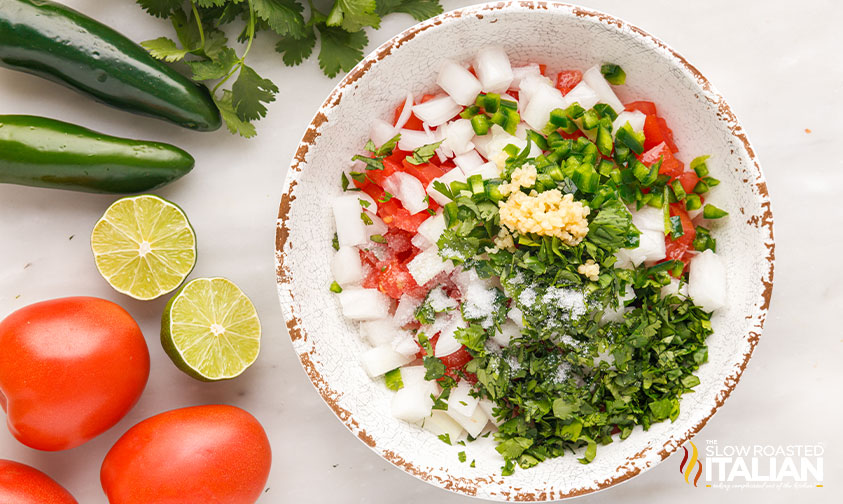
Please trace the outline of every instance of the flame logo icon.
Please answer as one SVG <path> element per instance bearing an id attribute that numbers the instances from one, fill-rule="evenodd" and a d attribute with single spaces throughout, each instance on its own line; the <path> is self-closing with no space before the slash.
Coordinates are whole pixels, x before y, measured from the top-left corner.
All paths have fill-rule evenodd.
<path id="1" fill-rule="evenodd" d="M 689 479 L 695 468 L 697 470 L 696 475 L 693 480 L 693 484 L 696 488 L 699 479 L 702 473 L 702 467 L 701 463 L 698 459 L 698 450 L 693 442 L 689 441 L 689 443 L 692 447 L 692 451 L 690 454 L 690 461 L 689 458 L 689 452 L 687 448 L 683 446 L 684 456 L 680 464 L 680 473 L 684 475 L 685 482 L 689 484 L 691 483 Z"/>

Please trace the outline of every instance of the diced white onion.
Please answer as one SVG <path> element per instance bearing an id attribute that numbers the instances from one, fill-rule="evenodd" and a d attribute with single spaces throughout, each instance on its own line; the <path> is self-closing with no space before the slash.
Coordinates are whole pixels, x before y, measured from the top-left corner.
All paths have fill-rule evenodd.
<path id="1" fill-rule="evenodd" d="M 405 294 L 401 296 L 393 318 L 394 323 L 399 327 L 407 324 L 414 320 L 414 314 L 417 307 L 421 304 L 422 300 Z"/>
<path id="2" fill-rule="evenodd" d="M 476 135 L 469 119 L 458 119 L 442 126 L 439 130 L 443 130 L 443 146 L 448 149 L 456 155 L 462 155 L 474 149 L 474 145 L 471 139 Z"/>
<path id="3" fill-rule="evenodd" d="M 419 350 L 419 347 L 415 339 L 409 331 L 402 331 L 404 330 L 398 332 L 396 336 L 391 343 L 392 348 L 398 353 L 414 359 Z"/>
<path id="4" fill-rule="evenodd" d="M 479 174 L 481 178 L 485 180 L 499 178 L 500 176 L 500 171 L 496 163 L 490 161 L 484 163 L 478 167 L 470 170 L 466 173 L 466 176 L 470 176 Z"/>
<path id="5" fill-rule="evenodd" d="M 500 331 L 496 331 L 492 339 L 500 346 L 504 347 L 508 346 L 513 338 L 519 338 L 521 335 L 520 327 L 513 321 L 509 320 L 502 324 Z"/>
<path id="6" fill-rule="evenodd" d="M 528 103 L 526 108 L 522 113 L 522 119 L 534 129 L 540 131 L 548 124 L 550 113 L 555 109 L 565 109 L 568 105 L 568 101 L 564 98 L 559 90 L 550 86 L 539 86 L 534 92 Z"/>
<path id="7" fill-rule="evenodd" d="M 600 101 L 597 93 L 583 80 L 568 93 L 565 96 L 566 101 L 570 104 L 577 103 L 586 110 L 591 108 Z"/>
<path id="8" fill-rule="evenodd" d="M 726 270 L 722 258 L 710 250 L 706 250 L 695 257 L 690 261 L 689 280 L 689 294 L 694 303 L 700 306 L 707 311 L 713 311 L 724 306 L 726 302 Z"/>
<path id="9" fill-rule="evenodd" d="M 463 415 L 452 408 L 449 408 L 446 412 L 449 416 L 463 427 L 471 437 L 477 437 L 485 427 L 489 419 L 481 408 L 475 408 L 474 413 L 470 416 Z"/>
<path id="10" fill-rule="evenodd" d="M 383 188 L 399 200 L 402 204 L 411 214 L 415 214 L 428 209 L 428 204 L 425 200 L 426 196 L 425 188 L 417 178 L 405 172 L 397 171 L 384 180 Z"/>
<path id="11" fill-rule="evenodd" d="M 463 380 L 458 383 L 456 387 L 452 388 L 448 400 L 448 408 L 461 414 L 467 417 L 471 417 L 478 405 L 479 399 L 471 396 L 472 387 L 467 381 Z"/>
<path id="12" fill-rule="evenodd" d="M 461 426 L 456 422 L 442 410 L 432 410 L 431 415 L 424 419 L 423 428 L 438 436 L 442 436 L 447 434 L 452 443 L 456 442 L 463 435 L 464 431 Z"/>
<path id="13" fill-rule="evenodd" d="M 427 189 L 427 194 L 440 205 L 445 205 L 451 200 L 434 188 L 434 182 L 438 181 L 444 183 L 450 190 L 450 184 L 455 181 L 465 182 L 467 177 L 464 174 L 460 168 L 454 168 L 443 175 L 432 180 Z"/>
<path id="14" fill-rule="evenodd" d="M 331 265 L 334 280 L 340 285 L 344 287 L 359 282 L 363 279 L 363 271 L 358 249 L 355 247 L 340 247 L 334 255 Z"/>
<path id="15" fill-rule="evenodd" d="M 483 165 L 485 161 L 483 159 L 476 151 L 473 150 L 466 153 L 459 155 L 454 158 L 454 162 L 462 171 L 466 176 L 471 172 Z"/>
<path id="16" fill-rule="evenodd" d="M 367 289 L 356 287 L 348 287 L 338 294 L 344 316 L 352 320 L 372 320 L 386 318 L 389 314 L 389 309 L 391 302 L 389 298 L 376 289 Z"/>
<path id="17" fill-rule="evenodd" d="M 413 360 L 415 357 L 409 357 L 398 353 L 390 346 L 386 345 L 373 348 L 364 352 L 361 359 L 364 368 L 369 376 L 373 378 L 380 376 Z"/>
<path id="18" fill-rule="evenodd" d="M 647 205 L 638 210 L 630 210 L 632 217 L 633 224 L 640 230 L 644 230 L 655 231 L 663 234 L 665 230 L 664 223 L 664 216 L 663 209 L 652 207 Z"/>
<path id="19" fill-rule="evenodd" d="M 390 124 L 379 118 L 375 118 L 373 121 L 370 136 L 371 139 L 374 144 L 379 147 L 386 143 L 397 134 L 397 129 Z"/>
<path id="20" fill-rule="evenodd" d="M 519 85 L 519 110 L 523 112 L 529 104 L 529 102 L 537 90 L 544 87 L 553 87 L 553 83 L 548 79 L 541 75 L 530 74 L 522 79 Z"/>
<path id="21" fill-rule="evenodd" d="M 400 132 L 401 136 L 399 140 L 398 147 L 401 150 L 410 152 L 425 145 L 431 144 L 436 142 L 434 135 L 423 131 L 403 129 Z"/>
<path id="22" fill-rule="evenodd" d="M 635 132 L 643 132 L 646 115 L 639 111 L 624 111 L 619 113 L 613 124 L 612 132 L 616 135 L 618 130 L 628 122 Z"/>
<path id="23" fill-rule="evenodd" d="M 480 92 L 482 88 L 481 82 L 464 67 L 448 59 L 441 68 L 436 82 L 457 104 L 465 106 L 474 103 L 475 99 Z"/>
<path id="24" fill-rule="evenodd" d="M 455 334 L 457 329 L 467 327 L 467 325 L 461 316 L 455 316 L 447 326 L 440 331 L 440 334 L 434 349 L 434 356 L 441 357 L 450 355 L 461 349 L 463 345 L 455 339 Z"/>
<path id="25" fill-rule="evenodd" d="M 518 89 L 522 81 L 528 76 L 534 76 L 541 77 L 541 70 L 539 64 L 532 63 L 525 66 L 517 67 L 512 67 L 513 79 L 510 85 L 510 89 Z"/>
<path id="26" fill-rule="evenodd" d="M 359 201 L 358 197 L 354 195 L 342 195 L 332 200 L 332 207 L 335 219 L 338 241 L 341 246 L 353 246 L 365 243 L 367 240 L 365 225 L 361 217 L 362 208 Z"/>
<path id="27" fill-rule="evenodd" d="M 430 395 L 437 393 L 437 386 L 434 382 L 414 383 L 408 384 L 404 377 L 406 367 L 402 368 L 402 381 L 404 381 L 404 387 L 397 391 L 393 397 L 391 407 L 391 412 L 394 417 L 410 422 L 415 422 L 420 421 L 426 418 L 430 415 L 433 404 L 433 400 Z"/>
<path id="28" fill-rule="evenodd" d="M 391 318 L 377 320 L 363 321 L 360 325 L 360 335 L 374 347 L 388 345 L 394 340 L 396 335 L 401 331 Z"/>
<path id="29" fill-rule="evenodd" d="M 507 317 L 512 321 L 520 328 L 524 328 L 523 312 L 517 307 L 513 306 L 507 313 Z"/>
<path id="30" fill-rule="evenodd" d="M 483 91 L 487 92 L 500 93 L 506 91 L 509 87 L 514 77 L 511 65 L 508 57 L 505 51 L 500 47 L 486 47 L 478 52 L 474 60 L 474 69 L 482 85 Z"/>
<path id="31" fill-rule="evenodd" d="M 369 217 L 372 223 L 373 224 L 365 224 L 365 233 L 368 239 L 371 240 L 371 236 L 375 235 L 379 235 L 383 236 L 388 230 L 387 225 L 374 213 L 377 207 L 370 207 L 373 209 L 372 211 L 366 210 L 366 213 Z"/>
<path id="32" fill-rule="evenodd" d="M 602 74 L 600 65 L 595 65 L 583 73 L 583 80 L 594 90 L 598 97 L 598 102 L 608 104 L 618 113 L 625 108 L 614 92 L 611 86 Z"/>
<path id="33" fill-rule="evenodd" d="M 441 211 L 436 215 L 427 219 L 420 224 L 417 231 L 418 235 L 424 237 L 429 243 L 434 244 L 438 241 L 446 226 L 444 215 Z"/>
<path id="34" fill-rule="evenodd" d="M 666 257 L 666 253 L 664 237 L 664 233 L 645 229 L 641 231 L 639 238 L 639 246 L 633 249 L 622 249 L 618 251 L 619 262 L 628 261 L 632 263 L 635 267 L 646 261 L 658 261 Z"/>
<path id="35" fill-rule="evenodd" d="M 426 102 L 418 104 L 413 107 L 413 112 L 418 118 L 431 127 L 437 127 L 447 122 L 461 111 L 461 107 L 448 95 L 442 95 Z"/>
<path id="36" fill-rule="evenodd" d="M 399 116 L 395 124 L 394 128 L 396 131 L 401 130 L 411 117 L 412 113 L 412 108 L 414 103 L 414 99 L 412 93 L 408 92 L 405 101 L 402 111 Z"/>
<path id="37" fill-rule="evenodd" d="M 496 420 L 495 418 L 494 411 L 497 406 L 494 402 L 486 398 L 484 398 L 479 401 L 478 405 L 480 409 L 484 412 L 490 421 L 497 426 L 500 426 L 504 420 Z"/>
<path id="38" fill-rule="evenodd" d="M 660 293 L 661 297 L 666 297 L 670 295 L 679 295 L 687 297 L 688 295 L 688 284 L 680 281 L 680 280 L 675 278 L 671 278 L 670 283 L 666 285 L 661 288 Z"/>
<path id="39" fill-rule="evenodd" d="M 432 243 L 420 234 L 415 234 L 411 239 L 411 244 L 416 247 L 423 250 L 436 244 Z"/>

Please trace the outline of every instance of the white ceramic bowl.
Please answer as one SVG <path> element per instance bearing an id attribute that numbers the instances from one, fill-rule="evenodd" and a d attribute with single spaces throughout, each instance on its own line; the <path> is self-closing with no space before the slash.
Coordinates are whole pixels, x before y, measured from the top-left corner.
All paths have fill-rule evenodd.
<path id="1" fill-rule="evenodd" d="M 287 175 L 277 228 L 277 273 L 280 298 L 293 346 L 314 386 L 341 421 L 371 449 L 401 469 L 429 483 L 454 492 L 495 500 L 553 501 L 600 490 L 626 480 L 656 465 L 701 429 L 735 387 L 760 336 L 772 289 L 774 248 L 771 211 L 765 180 L 748 140 L 725 101 L 693 66 L 662 42 L 615 17 L 564 4 L 539 2 L 505 2 L 475 6 L 444 14 L 408 29 L 390 40 L 355 67 L 324 102 L 304 136 Z M 622 100 L 652 99 L 672 128 L 683 160 L 710 153 L 709 169 L 722 181 L 708 200 L 731 213 L 727 221 L 715 225 L 713 232 L 728 268 L 728 306 L 713 317 L 714 334 L 709 338 L 709 361 L 697 372 L 702 384 L 681 400 L 681 413 L 676 421 L 659 423 L 646 432 L 638 427 L 628 439 L 600 447 L 593 463 L 583 466 L 570 454 L 502 478 L 500 458 L 489 443 L 469 447 L 448 446 L 429 433 L 390 416 L 391 393 L 381 382 L 369 379 L 357 360 L 364 347 L 353 326 L 342 317 L 335 297 L 328 291 L 334 227 L 329 201 L 340 193 L 339 174 L 366 141 L 373 117 L 387 118 L 410 90 L 416 95 L 434 89 L 437 69 L 443 59 L 468 60 L 481 46 L 502 43 L 513 61 L 546 63 L 550 70 L 585 69 L 599 62 L 617 62 L 627 73 L 627 85 L 616 88 Z M 465 449 L 476 467 L 458 461 L 457 452 Z"/>

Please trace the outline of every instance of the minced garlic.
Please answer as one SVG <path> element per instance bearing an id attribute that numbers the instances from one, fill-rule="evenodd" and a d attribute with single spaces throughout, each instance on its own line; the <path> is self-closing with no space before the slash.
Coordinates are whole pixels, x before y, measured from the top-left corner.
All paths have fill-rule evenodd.
<path id="1" fill-rule="evenodd" d="M 598 281 L 600 269 L 599 264 L 595 263 L 593 259 L 588 259 L 585 264 L 580 264 L 577 269 L 577 272 L 592 281 Z"/>
<path id="2" fill-rule="evenodd" d="M 511 177 L 511 182 L 502 184 L 498 188 L 502 195 L 506 196 L 517 191 L 521 188 L 529 188 L 534 186 L 537 178 L 537 171 L 535 166 L 531 164 L 526 164 L 514 170 Z"/>
<path id="3" fill-rule="evenodd" d="M 557 188 L 540 193 L 526 194 L 517 190 L 506 199 L 499 202 L 501 223 L 512 231 L 522 234 L 533 233 L 546 236 L 556 236 L 568 245 L 575 246 L 583 240 L 588 232 L 588 223 L 586 218 L 591 210 L 580 202 L 574 202 L 572 193 L 563 195 Z M 518 183 L 521 187 L 522 177 L 530 177 L 528 172 L 526 175 L 519 175 Z M 533 167 L 533 177 L 535 177 L 535 168 Z M 515 172 L 512 179 L 515 180 Z"/>
<path id="4" fill-rule="evenodd" d="M 506 227 L 501 227 L 498 233 L 494 239 L 494 243 L 496 248 L 510 251 L 510 252 L 515 250 L 515 246 L 513 237 L 509 231 Z"/>

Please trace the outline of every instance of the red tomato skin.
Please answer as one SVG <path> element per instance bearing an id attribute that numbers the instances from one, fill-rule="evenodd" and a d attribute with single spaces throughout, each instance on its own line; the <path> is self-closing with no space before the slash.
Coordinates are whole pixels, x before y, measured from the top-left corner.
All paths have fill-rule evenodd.
<path id="1" fill-rule="evenodd" d="M 473 359 L 472 355 L 468 352 L 467 347 L 463 346 L 455 352 L 448 355 L 442 356 L 440 358 L 445 366 L 450 369 L 462 368 L 466 364 Z"/>
<path id="2" fill-rule="evenodd" d="M 567 70 L 559 73 L 557 77 L 556 87 L 564 96 L 568 93 L 577 85 L 582 81 L 582 73 L 578 70 Z"/>
<path id="3" fill-rule="evenodd" d="M 127 431 L 108 452 L 101 467 L 101 483 L 110 504 L 254 504 L 263 492 L 271 467 L 271 448 L 264 429 L 252 415 L 240 408 L 224 405 L 205 405 L 171 410 L 144 420 Z"/>
<path id="4" fill-rule="evenodd" d="M 684 235 L 674 240 L 669 234 L 665 236 L 666 254 L 666 260 L 679 260 L 688 263 L 688 259 L 687 254 L 689 250 L 693 250 L 693 242 L 695 238 L 696 232 L 694 225 L 685 209 L 678 203 L 670 204 L 670 216 L 679 216 L 683 229 Z"/>
<path id="5" fill-rule="evenodd" d="M 653 102 L 645 101 L 635 101 L 637 102 L 632 102 L 625 105 L 625 111 L 639 111 L 647 115 L 657 115 L 657 111 L 656 106 Z"/>
<path id="6" fill-rule="evenodd" d="M 678 180 L 687 194 L 693 193 L 694 189 L 699 181 L 699 177 L 693 172 L 684 172 L 676 177 L 675 179 Z"/>
<path id="7" fill-rule="evenodd" d="M 0 459 L 0 503 L 5 504 L 78 504 L 77 500 L 64 488 L 44 473 L 32 467 L 12 461 Z"/>
<path id="8" fill-rule="evenodd" d="M 7 425 L 16 439 L 29 447 L 46 451 L 57 451 L 76 447 L 106 431 L 123 418 L 136 403 L 144 389 L 149 375 L 150 363 L 147 345 L 137 324 L 123 308 L 107 300 L 88 297 L 74 297 L 50 300 L 27 306 L 13 313 L 0 323 L 0 398 L 0 404 L 7 413 Z"/>
<path id="9" fill-rule="evenodd" d="M 684 163 L 675 158 L 665 142 L 662 142 L 646 151 L 640 157 L 640 161 L 648 166 L 650 166 L 662 158 L 662 163 L 659 170 L 659 174 L 665 174 L 671 177 L 676 177 L 680 175 L 684 172 Z"/>

